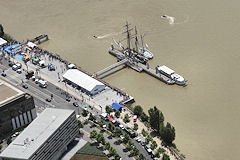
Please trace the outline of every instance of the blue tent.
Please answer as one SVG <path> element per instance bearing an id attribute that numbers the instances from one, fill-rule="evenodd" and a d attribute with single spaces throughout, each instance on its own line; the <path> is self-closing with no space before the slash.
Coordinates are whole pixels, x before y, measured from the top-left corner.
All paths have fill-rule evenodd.
<path id="1" fill-rule="evenodd" d="M 113 109 L 118 110 L 121 108 L 125 107 L 124 106 L 118 103 L 112 103 L 112 105 L 111 105 Z"/>

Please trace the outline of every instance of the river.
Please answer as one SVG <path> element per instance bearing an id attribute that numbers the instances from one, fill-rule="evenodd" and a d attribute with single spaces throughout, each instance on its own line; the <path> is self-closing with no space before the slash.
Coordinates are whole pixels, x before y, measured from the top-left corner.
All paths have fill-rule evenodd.
<path id="1" fill-rule="evenodd" d="M 132 27 L 137 26 L 139 33 L 146 33 L 145 40 L 155 57 L 150 62 L 150 68 L 159 65 L 166 65 L 189 80 L 187 87 L 169 86 L 143 73 L 138 73 L 130 69 L 126 69 L 104 79 L 135 97 L 136 103 L 142 105 L 146 111 L 155 105 L 164 113 L 165 119 L 174 125 L 176 129 L 176 143 L 178 147 L 189 159 L 200 160 L 223 160 L 228 159 L 235 160 L 239 159 L 238 153 L 240 142 L 240 129 L 239 125 L 240 119 L 240 102 L 239 93 L 240 85 L 239 44 L 240 12 L 239 8 L 240 2 L 235 0 L 231 1 L 224 0 L 220 1 L 214 0 L 209 1 L 205 0 L 198 1 L 182 0 L 110 0 L 33 0 L 0 0 L 0 19 L 7 33 L 9 33 L 18 40 L 26 40 L 44 33 L 49 34 L 50 40 L 40 46 L 56 53 L 72 62 L 76 63 L 88 71 L 93 73 L 116 62 L 115 58 L 107 53 L 113 38 L 120 40 L 125 36 L 117 34 L 122 31 L 126 21 L 130 22 Z M 168 20 L 161 18 L 164 14 L 175 17 L 174 23 L 170 24 Z M 96 40 L 92 35 L 104 36 Z"/>

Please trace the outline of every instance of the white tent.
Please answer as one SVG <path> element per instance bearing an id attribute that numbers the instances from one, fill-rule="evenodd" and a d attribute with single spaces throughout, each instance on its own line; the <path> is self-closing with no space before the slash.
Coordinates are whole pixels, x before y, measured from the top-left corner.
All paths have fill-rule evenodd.
<path id="1" fill-rule="evenodd" d="M 70 69 L 66 71 L 63 76 L 64 79 L 69 81 L 82 88 L 86 90 L 89 94 L 94 95 L 100 92 L 105 89 L 105 85 L 97 80 L 86 74 L 77 69 Z"/>
<path id="2" fill-rule="evenodd" d="M 7 41 L 1 38 L 0 39 L 0 45 L 2 45 L 7 43 Z"/>
<path id="3" fill-rule="evenodd" d="M 36 46 L 37 46 L 37 45 L 31 42 L 29 42 L 28 41 L 27 46 L 33 48 Z"/>

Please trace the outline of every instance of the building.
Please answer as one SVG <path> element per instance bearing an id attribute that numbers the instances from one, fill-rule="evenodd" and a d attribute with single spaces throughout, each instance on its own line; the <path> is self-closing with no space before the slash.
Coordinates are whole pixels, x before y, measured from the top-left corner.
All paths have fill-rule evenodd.
<path id="1" fill-rule="evenodd" d="M 78 87 L 78 89 L 82 90 L 84 92 L 89 95 L 95 95 L 105 89 L 105 85 L 97 80 L 80 71 L 81 70 L 73 69 L 69 69 L 64 73 L 63 77 L 66 82 L 70 83 L 74 86 Z"/>
<path id="2" fill-rule="evenodd" d="M 37 116 L 33 98 L 32 96 L 28 94 L 23 92 L 15 87 L 1 80 L 0 81 L 0 138 L 2 138 L 6 136 L 15 130 L 23 126 L 25 126 L 32 122 L 36 117 Z"/>
<path id="3" fill-rule="evenodd" d="M 61 156 L 63 152 L 65 152 L 69 143 L 73 141 L 78 133 L 78 124 L 76 119 L 76 115 L 74 110 L 59 109 L 51 108 L 47 108 L 18 136 L 0 155 L 0 160 L 57 160 Z"/>

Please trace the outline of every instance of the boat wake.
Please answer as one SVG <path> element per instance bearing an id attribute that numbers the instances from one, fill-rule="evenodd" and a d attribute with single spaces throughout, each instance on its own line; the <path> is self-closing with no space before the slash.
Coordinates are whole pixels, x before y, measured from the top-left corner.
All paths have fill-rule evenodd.
<path id="1" fill-rule="evenodd" d="M 181 22 L 175 22 L 176 18 L 171 16 L 166 15 L 162 15 L 161 18 L 169 20 L 168 21 L 168 22 L 170 25 L 179 24 L 187 23 L 188 22 L 190 17 L 188 16 L 190 15 L 185 15 L 185 17 L 183 21 Z"/>
<path id="2" fill-rule="evenodd" d="M 161 18 L 167 19 L 169 23 L 169 24 L 173 25 L 175 21 L 175 17 L 170 16 L 166 15 L 162 15 Z"/>
<path id="3" fill-rule="evenodd" d="M 93 37 L 97 39 L 102 39 L 110 37 L 115 36 L 121 33 L 122 32 L 117 32 L 119 33 L 113 33 L 107 34 L 100 36 L 98 36 L 94 35 Z"/>

